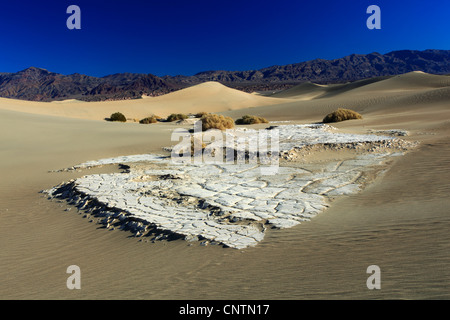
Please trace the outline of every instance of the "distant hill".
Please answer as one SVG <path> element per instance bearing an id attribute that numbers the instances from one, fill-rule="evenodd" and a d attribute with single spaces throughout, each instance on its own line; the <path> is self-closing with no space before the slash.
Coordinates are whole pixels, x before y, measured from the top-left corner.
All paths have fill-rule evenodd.
<path id="1" fill-rule="evenodd" d="M 98 78 L 80 74 L 64 75 L 33 67 L 14 73 L 0 73 L 0 97 L 39 101 L 48 101 L 70 99 L 76 99 L 88 101 L 131 99 L 139 98 L 143 95 L 156 96 L 208 81 L 216 81 L 233 88 L 248 92 L 259 91 L 276 91 L 289 88 L 302 83 L 309 82 L 320 84 L 342 83 L 376 77 L 383 77 L 407 73 L 413 71 L 421 71 L 432 74 L 450 74 L 450 50 L 427 50 L 423 51 L 407 50 L 401 50 L 388 53 L 353 54 L 342 58 L 331 60 L 317 59 L 309 61 L 281 66 L 272 66 L 258 70 L 236 71 L 207 71 L 198 73 L 193 76 L 168 76 L 160 77 L 150 74 L 121 73 Z"/>
<path id="2" fill-rule="evenodd" d="M 317 59 L 309 61 L 281 66 L 274 66 L 254 71 L 211 71 L 199 73 L 183 81 L 218 81 L 230 86 L 243 89 L 247 86 L 254 91 L 254 84 L 258 83 L 262 89 L 266 83 L 275 85 L 310 82 L 320 84 L 343 83 L 369 78 L 396 75 L 416 71 L 421 71 L 432 74 L 448 74 L 450 70 L 450 50 L 427 50 L 423 51 L 404 50 L 400 51 L 394 51 L 383 55 L 378 53 L 362 54 L 354 54 L 334 60 Z"/>
<path id="3" fill-rule="evenodd" d="M 149 74 L 133 74 L 129 73 L 115 74 L 100 78 L 79 74 L 65 75 L 54 73 L 41 68 L 31 67 L 16 73 L 0 73 L 0 97 L 37 101 L 48 101 L 70 99 L 77 99 L 87 101 L 118 100 L 139 98 L 143 95 L 156 96 L 168 93 L 180 88 L 156 76 Z"/>

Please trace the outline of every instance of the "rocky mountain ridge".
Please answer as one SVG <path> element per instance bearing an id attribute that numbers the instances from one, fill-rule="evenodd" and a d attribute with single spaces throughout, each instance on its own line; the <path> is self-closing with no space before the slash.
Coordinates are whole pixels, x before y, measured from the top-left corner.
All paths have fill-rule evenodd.
<path id="1" fill-rule="evenodd" d="M 169 76 L 159 77 L 151 74 L 121 73 L 100 77 L 95 77 L 76 73 L 69 75 L 58 74 L 44 69 L 33 67 L 14 73 L 0 73 L 0 97 L 36 101 L 49 101 L 71 99 L 90 101 L 133 99 L 140 98 L 144 95 L 151 96 L 157 96 L 208 81 L 216 81 L 233 88 L 248 92 L 273 90 L 281 90 L 305 82 L 311 82 L 322 84 L 350 82 L 367 78 L 396 75 L 414 71 L 421 71 L 434 74 L 450 74 L 450 50 L 403 50 L 387 53 L 353 54 L 342 58 L 331 60 L 317 59 L 309 61 L 280 66 L 276 65 L 258 70 L 236 71 L 204 71 L 191 76 Z"/>

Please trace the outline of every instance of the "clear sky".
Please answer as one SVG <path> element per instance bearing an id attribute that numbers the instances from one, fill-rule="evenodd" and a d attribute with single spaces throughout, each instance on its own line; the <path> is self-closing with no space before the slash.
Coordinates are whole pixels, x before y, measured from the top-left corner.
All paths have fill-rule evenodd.
<path id="1" fill-rule="evenodd" d="M 180 74 L 189 75 L 208 70 L 246 70 L 300 62 L 317 58 L 330 59 L 338 58 L 354 53 L 387 52 L 404 49 L 450 49 L 450 0 L 342 0 L 330 1 L 278 0 L 274 1 L 258 0 L 157 0 L 111 0 L 107 1 L 99 0 L 32 0 L 12 1 L 2 0 L 0 6 L 0 72 L 14 72 L 33 66 L 64 74 L 78 73 L 99 76 L 122 72 L 151 73 L 159 76 Z M 81 10 L 81 30 L 69 30 L 66 26 L 67 15 L 66 10 L 69 5 L 78 5 Z M 365 24 L 370 15 L 366 13 L 368 5 L 378 5 L 381 9 L 381 30 L 369 30 Z"/>

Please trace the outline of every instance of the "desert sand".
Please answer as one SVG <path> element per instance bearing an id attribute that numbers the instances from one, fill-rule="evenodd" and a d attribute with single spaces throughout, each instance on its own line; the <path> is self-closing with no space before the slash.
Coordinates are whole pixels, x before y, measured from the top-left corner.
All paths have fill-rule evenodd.
<path id="1" fill-rule="evenodd" d="M 414 73 L 383 79 L 374 79 L 350 84 L 323 86 L 311 84 L 269 97 L 242 93 L 215 83 L 208 83 L 159 97 L 130 101 L 91 103 L 73 101 L 45 103 L 0 99 L 1 154 L 0 167 L 0 235 L 2 247 L 0 255 L 0 298 L 5 299 L 212 299 L 414 299 L 450 298 L 450 244 L 450 217 L 448 213 L 450 185 L 450 147 L 448 143 L 450 132 L 450 77 Z M 110 123 L 102 119 L 119 110 L 131 118 L 140 118 L 153 113 L 163 116 L 173 112 L 217 112 L 237 118 L 245 114 L 264 116 L 269 120 L 303 124 L 320 122 L 325 115 L 339 107 L 348 107 L 363 114 L 363 119 L 332 124 L 344 133 L 365 134 L 379 130 L 399 129 L 409 131 L 406 141 L 418 141 L 420 145 L 403 156 L 394 158 L 384 174 L 358 193 L 342 197 L 332 202 L 329 208 L 309 221 L 284 230 L 271 230 L 257 246 L 240 250 L 215 246 L 188 245 L 183 240 L 143 243 L 122 230 L 111 231 L 88 221 L 65 201 L 50 201 L 40 191 L 87 174 L 119 172 L 117 165 L 63 172 L 52 172 L 92 160 L 126 155 L 162 152 L 162 148 L 172 144 L 170 137 L 172 130 L 181 126 L 170 122 L 142 126 L 136 123 Z M 67 290 L 67 266 L 77 264 L 82 271 L 81 290 Z M 381 290 L 368 290 L 366 268 L 375 264 L 381 267 Z M 317 152 L 308 161 L 321 161 L 323 153 Z"/>
<path id="2" fill-rule="evenodd" d="M 4 109 L 44 115 L 59 116 L 73 118 L 95 120 L 103 120 L 115 112 L 122 112 L 128 119 L 137 120 L 147 117 L 153 114 L 166 117 L 172 113 L 196 113 L 204 111 L 211 112 L 216 112 L 239 109 L 246 107 L 251 107 L 267 105 L 272 105 L 280 103 L 281 99 L 269 98 L 262 97 L 231 89 L 216 82 L 208 82 L 195 86 L 191 87 L 162 96 L 152 98 L 146 97 L 139 99 L 120 101 L 112 101 L 107 103 L 101 102 L 85 102 L 71 99 L 71 100 L 48 102 L 32 102 L 0 98 L 0 108 Z"/>

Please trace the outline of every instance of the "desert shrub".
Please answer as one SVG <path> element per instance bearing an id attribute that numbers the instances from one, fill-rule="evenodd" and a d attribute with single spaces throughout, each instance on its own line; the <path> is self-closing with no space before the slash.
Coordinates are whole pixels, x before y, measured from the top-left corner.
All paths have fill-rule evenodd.
<path id="1" fill-rule="evenodd" d="M 149 117 L 147 117 L 145 118 L 140 120 L 139 123 L 143 124 L 147 124 L 156 123 L 159 121 L 157 120 L 161 118 L 160 117 L 153 115 Z"/>
<path id="2" fill-rule="evenodd" d="M 358 113 L 352 110 L 340 108 L 339 109 L 325 116 L 323 120 L 324 123 L 337 122 L 354 119 L 362 119 L 362 116 Z"/>
<path id="3" fill-rule="evenodd" d="M 206 115 L 210 113 L 204 112 L 199 112 L 195 114 L 194 117 L 197 118 L 201 118 Z"/>
<path id="4" fill-rule="evenodd" d="M 232 118 L 226 116 L 213 114 L 206 114 L 199 119 L 202 121 L 202 130 L 205 131 L 211 129 L 217 129 L 221 130 L 230 129 L 234 128 L 234 122 Z"/>
<path id="5" fill-rule="evenodd" d="M 168 122 L 171 122 L 179 120 L 184 120 L 188 118 L 189 117 L 185 114 L 172 114 L 168 116 L 167 119 Z"/>
<path id="6" fill-rule="evenodd" d="M 244 115 L 242 118 L 238 119 L 237 119 L 235 123 L 240 125 L 243 124 L 252 124 L 269 123 L 267 122 L 269 121 L 262 117 L 249 115 Z"/>
<path id="7" fill-rule="evenodd" d="M 118 112 L 111 114 L 111 115 L 109 119 L 109 121 L 113 121 L 126 122 L 127 120 L 125 116 L 121 113 L 119 112 Z"/>

